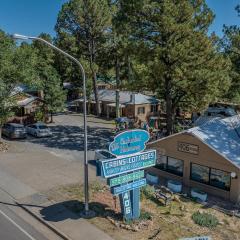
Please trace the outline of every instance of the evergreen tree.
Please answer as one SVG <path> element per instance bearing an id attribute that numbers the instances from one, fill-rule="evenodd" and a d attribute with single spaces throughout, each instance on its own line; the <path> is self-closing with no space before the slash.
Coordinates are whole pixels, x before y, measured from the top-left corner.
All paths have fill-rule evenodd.
<path id="1" fill-rule="evenodd" d="M 158 93 L 158 96 L 165 99 L 166 103 L 167 123 L 167 133 L 171 134 L 173 130 L 176 109 L 180 104 L 190 110 L 200 110 L 219 97 L 228 89 L 229 83 L 229 63 L 222 54 L 218 52 L 215 43 L 215 38 L 208 37 L 207 33 L 209 25 L 211 24 L 214 16 L 210 9 L 206 5 L 205 0 L 163 0 L 159 1 L 155 0 L 141 0 L 137 1 L 129 0 L 119 0 L 121 6 L 121 10 L 118 17 L 122 19 L 122 28 L 127 30 L 132 29 L 129 38 L 135 46 L 142 61 L 147 67 L 147 71 L 142 66 L 139 70 L 145 73 L 143 84 L 151 90 Z"/>
<path id="2" fill-rule="evenodd" d="M 229 90 L 224 97 L 229 101 L 231 101 L 239 104 L 240 102 L 240 27 L 235 25 L 236 26 L 224 26 L 224 37 L 222 42 L 225 53 L 230 59 L 232 64 L 230 75 L 231 81 L 231 85 Z M 238 6 L 237 5 L 236 9 L 239 15 L 240 11 L 240 7 Z"/>
<path id="3" fill-rule="evenodd" d="M 97 75 L 99 66 L 97 60 L 98 57 L 101 53 L 101 49 L 105 40 L 105 35 L 107 34 L 111 19 L 111 16 L 109 6 L 109 1 L 105 0 L 71 0 L 63 5 L 58 17 L 56 27 L 58 42 L 61 42 L 62 38 L 65 42 L 69 37 L 73 39 L 73 46 L 77 47 L 73 49 L 76 54 L 80 60 L 81 56 L 88 62 L 88 68 L 90 72 L 93 83 L 93 88 L 95 96 L 96 106 L 96 111 L 97 115 L 100 115 L 100 106 L 97 88 Z"/>
<path id="4" fill-rule="evenodd" d="M 53 114 L 54 112 L 63 110 L 66 98 L 66 94 L 62 88 L 61 79 L 55 67 L 55 54 L 54 50 L 45 44 L 39 41 L 34 41 L 32 45 L 33 45 L 35 51 L 38 57 L 38 62 L 36 72 L 39 78 L 38 84 L 39 88 L 43 91 L 43 95 L 44 105 L 43 110 L 44 112 L 48 111 L 51 115 L 51 123 L 53 120 Z M 44 39 L 48 41 L 48 42 L 52 42 L 52 39 L 50 35 L 42 33 L 39 37 Z"/>
<path id="5" fill-rule="evenodd" d="M 12 109 L 15 104 L 14 98 L 12 94 L 16 86 L 20 83 L 34 84 L 33 82 L 36 78 L 35 72 L 36 58 L 34 54 L 30 45 L 23 44 L 19 47 L 17 47 L 13 40 L 6 34 L 0 30 L 0 142 L 1 140 L 1 130 L 3 125 L 12 114 L 13 114 Z"/>

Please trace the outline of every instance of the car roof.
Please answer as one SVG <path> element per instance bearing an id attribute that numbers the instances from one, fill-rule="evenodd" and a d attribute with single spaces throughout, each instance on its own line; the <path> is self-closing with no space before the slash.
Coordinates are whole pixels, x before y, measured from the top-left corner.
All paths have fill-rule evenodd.
<path id="1" fill-rule="evenodd" d="M 13 123 L 6 123 L 9 124 L 12 126 L 17 127 L 25 127 L 21 124 Z"/>
<path id="2" fill-rule="evenodd" d="M 42 126 L 48 126 L 46 124 L 41 122 L 38 122 L 31 125 Z"/>

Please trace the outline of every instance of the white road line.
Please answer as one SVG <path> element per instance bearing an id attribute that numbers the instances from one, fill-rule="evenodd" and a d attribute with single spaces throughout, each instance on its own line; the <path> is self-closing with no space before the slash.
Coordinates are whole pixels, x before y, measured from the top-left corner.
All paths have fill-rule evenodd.
<path id="1" fill-rule="evenodd" d="M 23 233 L 30 239 L 33 240 L 37 240 L 34 238 L 20 226 L 15 222 L 8 216 L 2 211 L 0 209 L 0 212 L 4 217 L 8 219 L 8 221 L 9 221 Z"/>

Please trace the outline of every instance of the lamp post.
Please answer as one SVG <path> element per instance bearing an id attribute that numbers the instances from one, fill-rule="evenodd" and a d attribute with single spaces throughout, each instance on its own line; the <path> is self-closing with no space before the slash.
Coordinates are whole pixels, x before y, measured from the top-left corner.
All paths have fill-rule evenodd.
<path id="1" fill-rule="evenodd" d="M 87 149 L 87 115 L 86 100 L 87 102 L 86 95 L 86 80 L 85 73 L 84 69 L 82 65 L 77 59 L 72 56 L 54 45 L 43 39 L 38 37 L 26 36 L 18 34 L 14 34 L 13 33 L 12 38 L 18 40 L 34 40 L 42 42 L 57 51 L 61 53 L 70 59 L 78 65 L 81 71 L 83 82 L 83 89 L 84 105 L 83 110 L 84 108 L 84 188 L 85 202 L 85 206 L 83 216 L 88 217 L 94 214 L 93 212 L 89 211 L 89 199 L 88 180 L 88 168 Z"/>

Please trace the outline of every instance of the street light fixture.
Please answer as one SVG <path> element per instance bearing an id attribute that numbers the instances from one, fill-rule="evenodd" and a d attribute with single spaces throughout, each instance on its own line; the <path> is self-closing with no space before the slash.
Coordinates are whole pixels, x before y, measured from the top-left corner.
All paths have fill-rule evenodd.
<path id="1" fill-rule="evenodd" d="M 83 89 L 84 105 L 83 110 L 84 108 L 84 185 L 85 205 L 85 211 L 82 216 L 88 217 L 92 216 L 94 213 L 90 211 L 89 210 L 89 199 L 88 180 L 88 168 L 87 149 L 87 115 L 86 100 L 87 102 L 86 95 L 86 80 L 85 73 L 84 69 L 82 65 L 77 59 L 72 56 L 54 45 L 43 39 L 38 37 L 27 36 L 18 34 L 14 34 L 13 33 L 12 38 L 18 40 L 35 40 L 40 41 L 69 58 L 79 66 L 81 71 L 83 82 Z"/>

